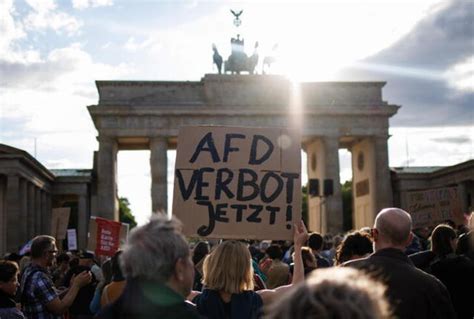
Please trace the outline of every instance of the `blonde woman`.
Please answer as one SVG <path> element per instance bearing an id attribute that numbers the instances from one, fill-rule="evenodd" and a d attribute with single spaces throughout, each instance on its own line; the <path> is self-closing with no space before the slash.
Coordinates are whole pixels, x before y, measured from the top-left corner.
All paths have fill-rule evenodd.
<path id="1" fill-rule="evenodd" d="M 285 292 L 294 284 L 304 281 L 304 271 L 300 248 L 307 242 L 308 234 L 304 223 L 300 221 L 300 225 L 295 225 L 294 240 L 295 249 L 294 262 L 294 276 L 291 284 L 273 289 L 265 289 L 254 292 L 253 271 L 250 253 L 246 245 L 241 242 L 233 240 L 226 241 L 218 246 L 206 257 L 203 267 L 203 282 L 204 288 L 202 293 L 194 292 L 188 298 L 195 303 L 200 314 L 210 319 L 228 318 L 232 319 L 245 318 L 252 319 L 261 317 L 263 305 L 267 305 L 277 296 Z"/>

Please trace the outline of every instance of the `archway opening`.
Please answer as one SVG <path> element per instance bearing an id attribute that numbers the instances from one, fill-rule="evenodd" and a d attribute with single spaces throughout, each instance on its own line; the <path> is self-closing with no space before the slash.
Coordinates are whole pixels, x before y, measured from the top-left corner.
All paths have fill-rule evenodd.
<path id="1" fill-rule="evenodd" d="M 117 174 L 118 178 L 117 182 L 118 190 L 118 196 L 127 198 L 132 212 L 138 225 L 142 225 L 148 221 L 151 214 L 151 186 L 150 163 L 150 150 L 128 150 L 126 151 L 119 151 L 117 157 Z"/>
<path id="2" fill-rule="evenodd" d="M 339 149 L 339 159 L 340 175 L 341 191 L 343 210 L 343 230 L 346 231 L 353 229 L 353 206 L 352 183 L 352 153 L 348 149 L 342 148 L 344 149 Z"/>

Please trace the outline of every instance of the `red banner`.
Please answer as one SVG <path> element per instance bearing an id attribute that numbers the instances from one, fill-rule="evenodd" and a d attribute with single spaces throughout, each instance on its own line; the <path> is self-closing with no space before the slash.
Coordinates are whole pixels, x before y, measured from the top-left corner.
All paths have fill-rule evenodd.
<path id="1" fill-rule="evenodd" d="M 119 240 L 120 236 L 121 223 L 101 218 L 96 218 L 97 227 L 96 240 L 96 247 L 95 252 L 96 256 L 113 256 L 118 249 L 120 244 Z"/>

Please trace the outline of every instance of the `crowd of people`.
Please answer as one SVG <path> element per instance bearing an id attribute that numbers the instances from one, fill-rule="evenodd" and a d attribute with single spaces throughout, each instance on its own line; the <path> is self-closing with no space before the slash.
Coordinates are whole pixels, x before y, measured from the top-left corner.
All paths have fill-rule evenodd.
<path id="1" fill-rule="evenodd" d="M 372 227 L 335 235 L 314 233 L 309 234 L 303 222 L 294 225 L 293 241 L 248 241 L 244 240 L 204 241 L 189 241 L 181 234 L 181 222 L 161 216 L 153 216 L 148 223 L 132 230 L 124 247 L 111 258 L 98 258 L 89 252 L 59 252 L 54 237 L 43 235 L 34 238 L 28 255 L 8 254 L 0 263 L 0 318 L 63 318 L 78 319 L 101 318 L 208 318 L 213 319 L 296 318 L 444 318 L 474 319 L 474 236 L 472 230 L 447 223 L 440 224 L 432 229 L 412 229 L 412 221 L 409 213 L 397 208 L 387 208 L 379 212 Z"/>

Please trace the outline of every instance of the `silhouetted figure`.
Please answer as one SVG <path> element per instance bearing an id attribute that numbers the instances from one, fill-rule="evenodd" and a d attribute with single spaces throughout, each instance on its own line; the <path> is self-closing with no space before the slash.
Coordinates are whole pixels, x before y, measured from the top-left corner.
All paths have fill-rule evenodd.
<path id="1" fill-rule="evenodd" d="M 218 73 L 221 74 L 222 72 L 222 67 L 223 59 L 221 55 L 219 53 L 215 44 L 213 44 L 213 53 L 214 51 L 213 58 L 213 62 L 216 66 L 218 70 Z"/>
<path id="2" fill-rule="evenodd" d="M 254 74 L 255 73 L 255 69 L 258 63 L 259 58 L 258 51 L 259 44 L 258 41 L 255 44 L 253 53 L 248 59 L 248 70 L 250 74 Z"/>
<path id="3" fill-rule="evenodd" d="M 448 225 L 438 225 L 433 231 L 431 238 L 432 246 L 432 250 L 436 256 L 430 265 L 431 274 L 438 278 L 447 288 L 450 294 L 458 319 L 472 319 L 474 316 L 474 303 L 472 303 L 472 293 L 468 287 L 473 287 L 474 283 L 474 262 L 463 255 L 456 255 L 455 253 L 457 238 L 455 229 Z"/>
<path id="4" fill-rule="evenodd" d="M 266 74 L 266 71 L 267 73 L 269 68 L 270 70 L 272 63 L 273 65 L 276 61 L 276 52 L 278 48 L 278 44 L 275 44 L 272 49 L 272 53 L 270 56 L 266 56 L 263 60 L 262 70 L 262 74 Z M 267 66 L 267 68 L 264 67 Z"/>
<path id="5" fill-rule="evenodd" d="M 243 10 L 240 10 L 238 13 L 234 11 L 232 9 L 230 10 L 232 14 L 233 14 L 235 18 L 234 20 L 234 24 L 237 28 L 238 27 L 241 25 L 241 20 L 239 18 L 240 16 L 243 12 Z"/>
<path id="6" fill-rule="evenodd" d="M 239 19 L 240 15 L 243 13 L 243 10 L 241 10 L 237 13 L 231 9 L 232 10 L 230 10 L 233 15 L 234 15 L 236 19 Z"/>
<path id="7" fill-rule="evenodd" d="M 429 318 L 447 319 L 456 317 L 448 290 L 439 280 L 415 267 L 408 257 L 403 252 L 412 239 L 412 223 L 411 216 L 406 212 L 397 208 L 386 208 L 379 212 L 375 219 L 374 228 L 371 229 L 375 252 L 368 257 L 347 262 L 343 265 L 368 271 L 387 285 L 387 295 L 394 310 L 394 315 L 398 318 L 410 319 Z"/>

